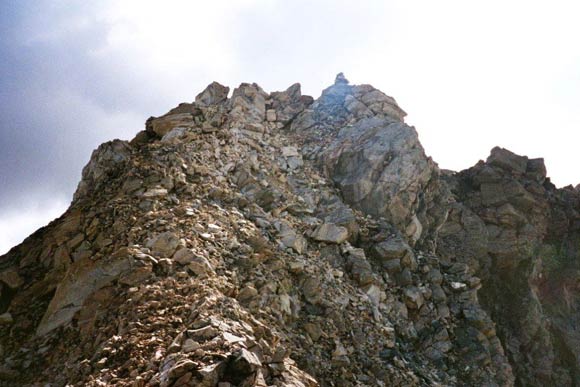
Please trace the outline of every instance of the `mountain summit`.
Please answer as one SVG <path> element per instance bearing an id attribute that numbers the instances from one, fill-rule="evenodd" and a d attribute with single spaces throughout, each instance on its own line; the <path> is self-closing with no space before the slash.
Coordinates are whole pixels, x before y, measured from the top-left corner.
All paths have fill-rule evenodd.
<path id="1" fill-rule="evenodd" d="M 443 171 L 424 152 L 415 129 L 404 122 L 406 114 L 393 98 L 369 85 L 351 85 L 342 72 L 317 100 L 302 94 L 298 83 L 281 92 L 266 93 L 258 84 L 244 83 L 233 90 L 214 81 L 190 103 L 181 103 L 162 117 L 151 117 L 131 142 L 116 140 L 100 145 L 86 166 L 69 210 L 0 258 L 0 386 L 309 386 L 548 386 L 580 385 L 580 191 L 571 187 L 557 189 L 547 178 L 543 159 L 529 159 L 496 146 L 487 159 L 462 172 Z"/>

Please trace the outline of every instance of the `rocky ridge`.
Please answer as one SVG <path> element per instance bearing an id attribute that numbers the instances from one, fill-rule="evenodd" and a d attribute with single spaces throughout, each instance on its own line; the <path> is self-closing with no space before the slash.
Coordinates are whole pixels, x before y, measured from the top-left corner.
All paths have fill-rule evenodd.
<path id="1" fill-rule="evenodd" d="M 424 152 L 415 129 L 404 123 L 405 112 L 388 96 L 369 85 L 351 85 L 341 73 L 316 101 L 302 94 L 298 83 L 281 92 L 267 93 L 256 84 L 243 84 L 232 91 L 214 81 L 190 103 L 183 103 L 161 117 L 152 117 L 131 142 L 116 140 L 103 144 L 94 152 L 67 212 L 0 258 L 0 385 L 157 386 L 291 386 L 548 385 L 571 386 L 580 384 L 579 282 L 580 191 L 571 187 L 557 189 L 550 183 L 542 160 L 520 156 L 496 147 L 486 161 L 458 174 L 440 169 Z"/>

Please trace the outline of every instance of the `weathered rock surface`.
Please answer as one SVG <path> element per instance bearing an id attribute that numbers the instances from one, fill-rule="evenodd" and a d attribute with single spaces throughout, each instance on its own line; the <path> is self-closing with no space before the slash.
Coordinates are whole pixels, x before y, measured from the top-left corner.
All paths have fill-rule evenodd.
<path id="1" fill-rule="evenodd" d="M 487 160 L 451 178 L 454 196 L 464 205 L 455 208 L 440 232 L 441 243 L 439 247 L 440 254 L 447 257 L 460 251 L 470 253 L 462 255 L 469 268 L 484 279 L 480 293 L 483 306 L 498 325 L 498 332 L 520 385 L 575 385 L 579 383 L 580 352 L 577 345 L 580 336 L 574 328 L 578 322 L 578 269 L 579 213 L 580 195 L 570 186 L 557 191 L 546 177 L 546 170 L 542 159 L 529 159 L 496 146 Z"/>
<path id="2" fill-rule="evenodd" d="M 183 103 L 159 118 L 152 117 L 132 142 L 115 141 L 100 145 L 85 168 L 72 204 L 67 212 L 0 258 L 0 385 L 143 386 L 295 386 L 550 385 L 567 386 L 580 385 L 580 191 L 571 187 L 556 189 L 547 178 L 543 161 L 520 156 L 496 147 L 486 161 L 458 174 L 441 170 L 424 152 L 414 128 L 404 124 L 405 112 L 388 96 L 368 85 L 351 85 L 341 73 L 317 100 L 302 95 L 298 83 L 281 92 L 267 93 L 256 84 L 242 83 L 228 99 L 229 88 L 213 82 L 191 103 Z"/>

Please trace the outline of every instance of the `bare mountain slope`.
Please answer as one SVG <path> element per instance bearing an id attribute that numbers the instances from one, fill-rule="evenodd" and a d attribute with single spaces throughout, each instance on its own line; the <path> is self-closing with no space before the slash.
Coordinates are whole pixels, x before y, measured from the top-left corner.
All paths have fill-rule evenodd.
<path id="1" fill-rule="evenodd" d="M 580 193 L 571 187 L 558 190 L 548 181 L 542 159 L 529 159 L 495 147 L 486 161 L 458 174 L 441 170 L 424 152 L 414 128 L 403 123 L 405 114 L 394 99 L 368 85 L 351 86 L 341 73 L 317 100 L 301 95 L 299 83 L 282 92 L 265 93 L 257 84 L 241 84 L 228 99 L 229 88 L 213 82 L 191 103 L 182 103 L 162 117 L 148 119 L 145 129 L 130 142 L 116 140 L 103 144 L 93 154 L 67 212 L 0 258 L 0 385 L 77 386 L 392 386 L 453 385 L 503 386 L 520 385 L 580 385 L 579 279 Z"/>

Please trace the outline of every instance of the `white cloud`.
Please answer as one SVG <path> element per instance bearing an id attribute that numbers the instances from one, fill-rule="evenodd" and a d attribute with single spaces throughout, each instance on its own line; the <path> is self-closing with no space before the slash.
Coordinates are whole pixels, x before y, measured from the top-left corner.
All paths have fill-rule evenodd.
<path id="1" fill-rule="evenodd" d="M 406 1 L 397 3 L 395 37 L 382 50 L 378 44 L 369 49 L 368 64 L 355 71 L 351 77 L 358 81 L 368 81 L 395 97 L 409 114 L 408 122 L 416 126 L 426 151 L 443 167 L 458 170 L 466 168 L 487 156 L 494 145 L 506 147 L 518 153 L 546 159 L 549 174 L 558 185 L 580 182 L 580 174 L 575 167 L 580 161 L 580 154 L 570 149 L 569 143 L 578 143 L 578 129 L 580 125 L 580 112 L 577 108 L 580 92 L 578 86 L 580 49 L 575 41 L 580 34 L 580 25 L 574 20 L 580 9 L 580 4 L 562 1 L 547 3 L 518 1 L 508 2 L 493 1 L 481 3 L 450 1 L 430 2 Z"/>

